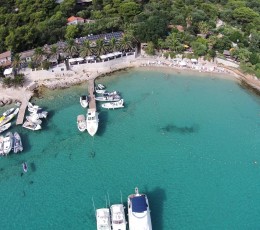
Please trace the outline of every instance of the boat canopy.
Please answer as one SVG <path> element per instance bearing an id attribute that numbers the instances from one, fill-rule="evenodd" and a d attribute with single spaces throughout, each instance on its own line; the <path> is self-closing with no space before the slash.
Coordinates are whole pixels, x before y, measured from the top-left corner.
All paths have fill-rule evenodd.
<path id="1" fill-rule="evenodd" d="M 145 195 L 140 195 L 142 196 L 136 196 L 132 198 L 131 197 L 132 205 L 132 211 L 135 212 L 140 213 L 146 211 L 147 211 L 148 204 L 147 206 Z"/>

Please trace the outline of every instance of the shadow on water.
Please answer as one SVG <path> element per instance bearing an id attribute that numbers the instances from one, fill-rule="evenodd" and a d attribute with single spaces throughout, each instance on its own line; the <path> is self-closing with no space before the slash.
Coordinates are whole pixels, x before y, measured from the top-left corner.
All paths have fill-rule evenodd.
<path id="1" fill-rule="evenodd" d="M 173 133 L 171 132 L 182 134 L 188 134 L 198 132 L 199 128 L 199 126 L 198 125 L 188 126 L 177 126 L 173 124 L 169 124 L 160 129 L 161 132 L 166 133 Z"/>
<path id="2" fill-rule="evenodd" d="M 36 171 L 36 166 L 34 162 L 31 162 L 30 165 L 31 171 L 34 172 Z"/>
<path id="3" fill-rule="evenodd" d="M 148 191 L 146 192 L 149 202 L 151 213 L 152 226 L 154 230 L 159 230 L 164 229 L 163 226 L 163 214 L 164 202 L 165 202 L 167 198 L 166 195 L 165 190 L 159 187 L 157 187 L 151 191 Z"/>
<path id="4" fill-rule="evenodd" d="M 26 151 L 30 151 L 31 150 L 31 146 L 29 142 L 29 139 L 28 134 L 20 134 L 23 146 L 23 152 Z"/>
<path id="5" fill-rule="evenodd" d="M 105 133 L 108 120 L 108 111 L 103 111 L 99 113 L 99 126 L 97 134 L 99 136 L 101 136 Z"/>

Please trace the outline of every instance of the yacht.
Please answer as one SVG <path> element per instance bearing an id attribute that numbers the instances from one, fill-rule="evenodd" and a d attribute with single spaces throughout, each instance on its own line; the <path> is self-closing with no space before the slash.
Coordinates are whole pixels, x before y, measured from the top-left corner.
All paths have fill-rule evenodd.
<path id="1" fill-rule="evenodd" d="M 4 155 L 4 150 L 3 152 L 4 148 L 4 141 L 3 143 L 4 137 L 2 136 L 0 136 L 0 155 Z"/>
<path id="2" fill-rule="evenodd" d="M 98 113 L 93 109 L 88 109 L 86 123 L 87 121 L 87 130 L 90 135 L 93 136 L 95 135 L 98 129 L 99 120 L 98 117 Z"/>
<path id="3" fill-rule="evenodd" d="M 115 230 L 126 230 L 126 221 L 125 217 L 124 206 L 121 204 L 115 204 L 110 207 L 111 215 L 112 229 Z"/>
<path id="4" fill-rule="evenodd" d="M 97 230 L 111 230 L 111 223 L 109 209 L 107 208 L 100 208 L 102 209 L 97 209 L 96 212 L 97 228 Z"/>
<path id="5" fill-rule="evenodd" d="M 144 194 L 139 194 L 139 192 L 138 188 L 135 188 L 135 194 L 132 194 L 128 196 L 128 212 L 129 226 L 129 230 L 152 230 L 152 227 L 150 213 L 149 205 L 147 196 Z"/>
<path id="6" fill-rule="evenodd" d="M 103 96 L 95 97 L 95 100 L 100 101 L 106 101 L 109 102 L 107 101 L 113 102 L 118 101 L 122 98 L 118 95 L 113 95 L 109 96 Z"/>
<path id="7" fill-rule="evenodd" d="M 26 120 L 30 122 L 38 125 L 42 124 L 42 120 L 40 120 L 38 116 L 35 114 L 31 114 L 30 116 L 26 116 Z"/>
<path id="8" fill-rule="evenodd" d="M 19 108 L 18 108 L 14 110 L 14 112 L 5 117 L 0 123 L 0 126 L 2 126 L 7 123 L 16 116 L 19 111 Z"/>
<path id="9" fill-rule="evenodd" d="M 88 97 L 85 95 L 84 95 L 80 97 L 80 103 L 83 108 L 87 108 L 88 104 Z"/>
<path id="10" fill-rule="evenodd" d="M 4 151 L 3 149 L 5 155 L 8 155 L 11 150 L 12 150 L 13 142 L 13 134 L 10 132 L 8 132 L 5 136 L 3 140 L 4 144 L 3 142 L 4 149 Z"/>
<path id="11" fill-rule="evenodd" d="M 28 102 L 28 111 L 33 113 L 36 112 L 41 109 L 38 105 L 33 105 L 32 103 Z"/>
<path id="12" fill-rule="evenodd" d="M 84 115 L 78 115 L 77 120 L 77 124 L 79 131 L 83 132 L 87 129 L 87 125 L 86 120 Z"/>
<path id="13" fill-rule="evenodd" d="M 41 129 L 41 125 L 29 122 L 30 121 L 25 121 L 22 127 L 26 128 L 27 129 L 34 130 L 32 131 L 39 130 Z"/>
<path id="14" fill-rule="evenodd" d="M 20 150 L 20 152 L 24 150 L 23 149 L 21 138 L 20 136 L 16 131 L 13 136 L 13 149 L 14 153 L 18 153 Z"/>
<path id="15" fill-rule="evenodd" d="M 95 88 L 95 92 L 99 94 L 102 94 L 106 92 L 106 90 L 104 89 L 100 89 L 97 85 Z"/>
<path id="16" fill-rule="evenodd" d="M 43 110 L 44 109 L 38 109 L 37 111 L 31 112 L 31 116 L 32 115 L 38 116 L 38 118 L 47 118 L 48 114 L 48 112 Z"/>
<path id="17" fill-rule="evenodd" d="M 124 104 L 124 100 L 122 99 L 116 102 L 112 102 L 104 103 L 101 105 L 103 108 L 109 109 L 122 108 L 124 107 L 123 102 Z"/>
<path id="18" fill-rule="evenodd" d="M 1 133 L 10 128 L 11 126 L 11 122 L 7 123 L 5 125 L 1 126 L 0 127 L 0 133 Z"/>

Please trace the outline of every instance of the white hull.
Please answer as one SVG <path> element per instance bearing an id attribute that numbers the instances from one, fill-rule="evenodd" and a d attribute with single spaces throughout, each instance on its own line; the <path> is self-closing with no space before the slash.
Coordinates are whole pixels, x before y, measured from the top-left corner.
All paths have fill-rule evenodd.
<path id="1" fill-rule="evenodd" d="M 109 209 L 107 208 L 100 208 L 102 209 L 97 209 L 96 212 L 97 228 L 97 230 L 111 230 L 111 223 Z"/>
<path id="2" fill-rule="evenodd" d="M 124 100 L 122 99 L 116 102 L 113 102 L 105 103 L 101 105 L 103 108 L 110 109 L 122 108 L 124 107 L 123 102 L 124 104 Z"/>
<path id="3" fill-rule="evenodd" d="M 28 111 L 32 113 L 36 113 L 37 111 L 41 109 L 38 105 L 33 105 L 32 103 L 28 102 Z"/>
<path id="4" fill-rule="evenodd" d="M 16 108 L 18 109 L 14 109 L 16 110 L 11 114 L 6 117 L 0 122 L 0 126 L 2 126 L 7 123 L 15 117 L 19 111 L 19 108 Z"/>
<path id="5" fill-rule="evenodd" d="M 110 102 L 115 102 L 120 100 L 121 98 L 121 97 L 117 95 L 115 96 L 107 96 L 95 97 L 96 102 L 97 101 Z"/>
<path id="6" fill-rule="evenodd" d="M 136 194 L 129 195 L 128 198 L 128 214 L 129 226 L 129 230 L 152 230 L 151 218 L 150 213 L 149 204 L 147 196 L 144 194 L 139 194 L 138 189 L 137 187 L 136 189 Z"/>
<path id="7" fill-rule="evenodd" d="M 3 113 L 3 117 L 4 115 L 5 117 L 11 114 L 11 113 L 16 109 L 12 108 Z"/>
<path id="8" fill-rule="evenodd" d="M 4 137 L 2 136 L 0 136 L 0 155 L 4 155 L 4 141 L 3 143 Z"/>
<path id="9" fill-rule="evenodd" d="M 41 128 L 41 126 L 30 122 L 26 121 L 23 125 L 24 128 L 29 129 L 35 131 L 36 130 L 40 130 Z"/>
<path id="10" fill-rule="evenodd" d="M 87 108 L 88 106 L 88 100 L 87 96 L 81 96 L 80 99 L 80 103 L 83 108 Z"/>
<path id="11" fill-rule="evenodd" d="M 30 115 L 32 116 L 26 116 L 26 120 L 37 125 L 43 124 L 42 123 L 42 121 L 37 117 L 39 116 Z"/>
<path id="12" fill-rule="evenodd" d="M 3 147 L 4 145 L 4 149 L 3 151 L 5 155 L 9 154 L 10 150 L 11 151 L 13 144 L 13 135 L 10 131 L 9 133 L 7 133 L 3 141 L 4 142 Z"/>
<path id="13" fill-rule="evenodd" d="M 106 88 L 104 85 L 100 84 L 98 84 L 98 88 L 101 89 L 101 90 Z"/>
<path id="14" fill-rule="evenodd" d="M 114 204 L 116 205 L 112 205 L 110 209 L 111 211 L 111 215 L 112 229 L 115 230 L 126 230 L 126 222 L 125 217 L 124 206 L 121 204 Z"/>
<path id="15" fill-rule="evenodd" d="M 87 115 L 87 120 L 86 118 L 87 126 L 87 130 L 90 135 L 93 136 L 95 135 L 98 129 L 99 120 L 98 118 L 98 114 L 95 110 L 89 109 Z"/>
<path id="16" fill-rule="evenodd" d="M 87 129 L 87 125 L 84 115 L 78 115 L 77 120 L 77 124 L 79 131 L 83 132 Z"/>
<path id="17" fill-rule="evenodd" d="M 13 149 L 14 153 L 18 153 L 20 150 L 20 152 L 24 150 L 23 149 L 21 138 L 20 136 L 16 131 L 14 134 L 13 143 L 14 141 L 13 145 Z"/>
<path id="18" fill-rule="evenodd" d="M 0 126 L 0 133 L 1 133 L 10 128 L 11 126 L 11 122 L 8 123 L 2 126 Z"/>

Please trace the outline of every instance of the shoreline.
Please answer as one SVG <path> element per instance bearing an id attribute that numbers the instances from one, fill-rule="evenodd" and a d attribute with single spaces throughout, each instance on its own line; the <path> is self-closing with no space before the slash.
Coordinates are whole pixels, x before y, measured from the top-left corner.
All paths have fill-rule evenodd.
<path id="1" fill-rule="evenodd" d="M 72 86 L 81 84 L 89 80 L 104 77 L 116 73 L 116 72 L 128 70 L 134 68 L 142 69 L 146 70 L 165 71 L 172 73 L 180 74 L 184 73 L 190 75 L 196 74 L 196 76 L 210 76 L 218 78 L 235 80 L 241 85 L 260 95 L 260 81 L 249 75 L 245 75 L 238 70 L 230 67 L 216 64 L 216 63 L 199 60 L 197 65 L 190 64 L 184 67 L 173 64 L 172 60 L 156 57 L 150 57 L 148 58 L 128 56 L 129 57 L 123 57 L 105 62 L 97 63 L 90 63 L 71 66 L 71 70 L 60 72 L 51 72 L 46 70 L 32 71 L 27 69 L 20 72 L 25 73 L 26 81 L 24 87 L 12 88 L 4 88 L 0 85 L 0 106 L 3 106 L 7 104 L 12 104 L 9 102 L 22 101 L 24 97 L 35 96 L 35 91 L 27 87 L 34 82 L 37 86 L 36 90 L 38 92 L 45 88 L 52 90 L 68 88 Z"/>

